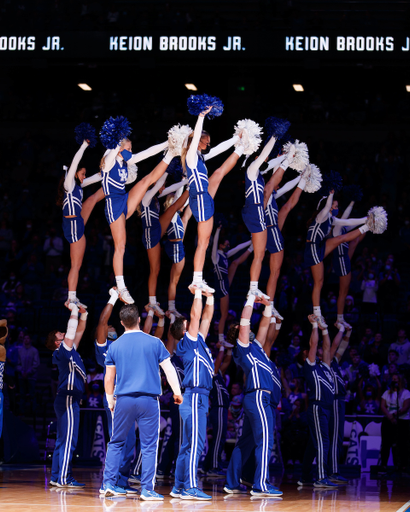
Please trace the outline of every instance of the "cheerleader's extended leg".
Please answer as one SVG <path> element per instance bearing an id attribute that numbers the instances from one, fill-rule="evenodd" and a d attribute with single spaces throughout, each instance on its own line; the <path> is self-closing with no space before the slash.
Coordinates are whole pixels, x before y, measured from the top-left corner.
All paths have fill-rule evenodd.
<path id="1" fill-rule="evenodd" d="M 257 233 L 252 233 L 252 240 L 254 251 L 254 258 L 250 270 L 250 291 L 254 293 L 258 291 L 258 283 L 261 271 L 262 265 L 263 260 L 265 255 L 267 239 L 267 233 L 266 229 Z"/>
<path id="2" fill-rule="evenodd" d="M 319 314 L 321 316 L 320 310 L 320 306 L 321 292 L 323 286 L 324 280 L 324 265 L 322 260 L 321 262 L 311 267 L 312 276 L 313 280 L 312 299 L 313 307 L 315 314 Z M 314 308 L 319 308 L 319 312 L 317 309 Z"/>
<path id="3" fill-rule="evenodd" d="M 138 206 L 141 202 L 149 187 L 159 179 L 163 175 L 167 168 L 172 158 L 167 154 L 161 162 L 146 176 L 133 186 L 128 195 L 127 207 L 128 211 L 127 216 L 127 220 L 134 213 Z"/>
<path id="4" fill-rule="evenodd" d="M 225 327 L 226 321 L 228 317 L 229 307 L 229 292 L 228 294 L 220 298 L 220 318 L 218 326 L 218 332 L 219 336 L 224 336 Z"/>
<path id="5" fill-rule="evenodd" d="M 270 275 L 267 284 L 267 293 L 273 302 L 276 293 L 277 283 L 279 278 L 284 256 L 284 250 L 278 252 L 270 254 Z M 284 320 L 281 316 L 279 320 Z"/>
<path id="6" fill-rule="evenodd" d="M 121 214 L 120 217 L 110 224 L 111 233 L 113 238 L 114 245 L 113 268 L 120 300 L 128 304 L 133 304 L 134 302 L 125 285 L 123 271 L 123 259 L 125 251 L 126 239 L 126 219 L 124 214 Z"/>
<path id="7" fill-rule="evenodd" d="M 344 313 L 345 301 L 348 294 L 351 280 L 351 273 L 350 271 L 347 275 L 341 276 L 339 278 L 339 293 L 337 301 L 337 316 L 342 315 L 342 317 Z"/>
<path id="8" fill-rule="evenodd" d="M 170 275 L 170 280 L 168 290 L 168 301 L 174 301 L 175 305 L 176 296 L 176 292 L 177 286 L 185 264 L 185 256 L 180 262 L 172 264 Z"/>
<path id="9" fill-rule="evenodd" d="M 147 253 L 149 261 L 150 268 L 150 272 L 148 280 L 148 290 L 150 298 L 156 295 L 156 291 L 158 278 L 160 270 L 161 250 L 160 243 L 157 243 L 153 248 L 147 249 Z"/>
<path id="10" fill-rule="evenodd" d="M 326 240 L 325 253 L 325 257 L 337 247 L 341 244 L 350 242 L 359 237 L 368 230 L 367 225 L 364 225 L 359 228 L 349 232 Z"/>
<path id="11" fill-rule="evenodd" d="M 67 278 L 68 284 L 69 293 L 73 293 L 76 297 L 76 292 L 79 276 L 79 272 L 81 268 L 86 247 L 86 239 L 84 234 L 78 241 L 70 244 L 70 253 L 71 267 Z M 69 299 L 71 298 L 69 294 Z"/>
<path id="12" fill-rule="evenodd" d="M 105 197 L 104 192 L 102 188 L 100 188 L 100 189 L 89 197 L 88 197 L 86 201 L 84 201 L 82 205 L 81 216 L 82 216 L 84 220 L 84 224 L 86 224 L 95 205 Z"/>

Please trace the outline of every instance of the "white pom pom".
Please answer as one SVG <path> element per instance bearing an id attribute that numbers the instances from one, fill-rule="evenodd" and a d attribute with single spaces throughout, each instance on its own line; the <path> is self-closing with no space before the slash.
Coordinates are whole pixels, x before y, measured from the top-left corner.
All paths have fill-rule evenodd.
<path id="1" fill-rule="evenodd" d="M 261 143 L 262 139 L 261 140 L 262 127 L 257 123 L 249 119 L 244 119 L 239 121 L 235 127 L 234 135 L 241 137 L 237 143 L 236 142 L 234 147 L 243 146 L 244 150 L 243 154 L 249 155 L 257 151 Z"/>
<path id="2" fill-rule="evenodd" d="M 295 143 L 287 142 L 283 147 L 283 153 L 287 154 L 291 149 L 295 151 L 293 161 L 288 165 L 293 169 L 301 173 L 305 168 L 309 162 L 309 156 L 308 149 L 306 144 L 296 139 Z"/>
<path id="3" fill-rule="evenodd" d="M 194 131 L 187 125 L 181 125 L 179 124 L 172 127 L 168 132 L 168 151 L 174 156 L 172 157 L 180 156 L 182 151 L 182 147 L 186 147 L 186 143 L 189 135 Z"/>
<path id="4" fill-rule="evenodd" d="M 383 207 L 377 206 L 378 207 L 373 207 L 369 210 L 368 214 L 368 218 L 366 222 L 371 232 L 375 234 L 382 234 L 387 228 L 388 221 L 387 220 L 387 213 Z"/>
<path id="5" fill-rule="evenodd" d="M 306 185 L 304 191 L 308 193 L 312 193 L 316 192 L 321 188 L 322 176 L 320 169 L 316 165 L 312 164 L 308 164 L 301 176 L 306 180 Z"/>
<path id="6" fill-rule="evenodd" d="M 127 184 L 133 183 L 137 178 L 138 172 L 138 167 L 134 164 L 129 164 L 128 166 L 127 164 L 128 173 L 128 177 L 126 183 Z"/>
<path id="7" fill-rule="evenodd" d="M 380 371 L 378 365 L 374 363 L 373 363 L 369 365 L 369 375 L 372 377 L 380 376 Z"/>

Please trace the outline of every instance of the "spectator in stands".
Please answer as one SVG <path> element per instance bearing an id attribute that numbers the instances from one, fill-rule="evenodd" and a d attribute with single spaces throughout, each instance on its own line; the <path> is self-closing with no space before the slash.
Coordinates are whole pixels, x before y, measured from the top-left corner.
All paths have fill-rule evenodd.
<path id="1" fill-rule="evenodd" d="M 87 397 L 87 407 L 92 408 L 103 408 L 103 397 L 101 393 L 101 390 L 100 385 L 98 381 L 94 381 L 91 386 L 91 389 Z"/>
<path id="2" fill-rule="evenodd" d="M 47 237 L 44 244 L 43 250 L 45 255 L 46 261 L 46 271 L 48 272 L 52 267 L 57 268 L 61 265 L 62 261 L 63 247 L 63 241 L 61 237 L 57 235 L 55 228 L 51 228 Z"/>
<path id="3" fill-rule="evenodd" d="M 382 396 L 381 406 L 381 410 L 384 416 L 382 423 L 381 436 L 382 434 L 381 459 L 381 471 L 385 472 L 387 468 L 387 464 L 391 447 L 393 451 L 394 464 L 403 467 L 408 464 L 408 459 L 403 459 L 408 453 L 408 428 L 410 417 L 410 392 L 403 387 L 402 378 L 396 373 L 392 378 L 390 389 L 384 392 Z M 404 439 L 399 438 L 404 435 Z"/>
<path id="4" fill-rule="evenodd" d="M 367 274 L 367 278 L 362 281 L 361 288 L 363 292 L 362 305 L 362 312 L 366 314 L 374 314 L 377 310 L 377 305 L 378 301 L 377 297 L 377 293 L 379 285 L 377 281 L 373 272 L 372 271 Z"/>
<path id="5" fill-rule="evenodd" d="M 300 351 L 301 347 L 300 346 L 300 337 L 297 335 L 296 335 L 292 337 L 290 346 L 288 348 L 288 352 L 289 354 L 292 358 L 293 359 L 297 356 Z"/>
<path id="6" fill-rule="evenodd" d="M 345 302 L 344 317 L 347 323 L 351 325 L 355 325 L 358 323 L 359 317 L 359 311 L 355 306 L 354 300 L 353 296 L 349 295 L 346 298 Z"/>
<path id="7" fill-rule="evenodd" d="M 32 346 L 30 334 L 25 334 L 22 345 L 19 349 L 18 356 L 18 363 L 16 368 L 18 376 L 20 396 L 20 414 L 25 414 L 29 411 L 35 414 L 36 410 L 36 385 L 38 370 L 40 363 L 39 353 L 37 349 Z"/>
<path id="8" fill-rule="evenodd" d="M 368 364 L 374 363 L 378 365 L 381 369 L 387 359 L 388 351 L 387 345 L 383 343 L 383 338 L 381 333 L 376 333 L 373 338 L 371 338 L 365 350 L 363 358 Z"/>
<path id="9" fill-rule="evenodd" d="M 360 402 L 359 411 L 361 414 L 370 415 L 375 415 L 379 414 L 380 403 L 381 393 L 381 386 L 380 381 L 376 378 L 378 385 L 377 390 L 370 384 L 366 384 L 363 390 L 363 378 L 358 385 Z"/>
<path id="10" fill-rule="evenodd" d="M 403 364 L 407 364 L 410 363 L 410 342 L 407 338 L 405 329 L 399 329 L 396 342 L 392 343 L 390 346 L 390 350 L 395 350 L 398 354 L 397 365 L 399 366 Z"/>
<path id="11" fill-rule="evenodd" d="M 367 365 L 362 359 L 359 353 L 356 352 L 355 354 L 351 355 L 352 359 L 352 364 L 346 368 L 346 375 L 350 391 L 354 392 L 358 390 L 357 389 L 358 383 L 361 375 L 366 372 Z"/>
<path id="12" fill-rule="evenodd" d="M 397 270 L 394 266 L 394 261 L 390 258 L 388 258 L 384 267 L 379 276 L 381 302 L 382 302 L 383 311 L 387 313 L 393 313 L 396 311 L 398 294 L 401 282 L 401 280 Z"/>

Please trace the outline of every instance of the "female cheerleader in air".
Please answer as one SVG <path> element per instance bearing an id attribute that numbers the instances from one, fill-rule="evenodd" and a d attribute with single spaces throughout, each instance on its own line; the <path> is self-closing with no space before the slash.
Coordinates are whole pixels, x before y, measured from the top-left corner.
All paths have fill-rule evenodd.
<path id="1" fill-rule="evenodd" d="M 194 259 L 194 274 L 193 281 L 189 287 L 191 292 L 195 294 L 195 288 L 207 293 L 214 293 L 214 289 L 208 286 L 203 280 L 202 274 L 206 253 L 213 227 L 214 197 L 223 177 L 234 167 L 243 152 L 243 148 L 240 144 L 232 154 L 212 175 L 210 179 L 204 162 L 226 150 L 239 140 L 238 135 L 220 144 L 208 153 L 203 155 L 208 149 L 210 145 L 210 135 L 202 129 L 205 116 L 211 111 L 212 106 L 200 113 L 193 133 L 189 134 L 187 145 L 182 151 L 181 160 L 184 171 L 186 171 L 189 182 L 189 203 L 194 217 L 198 223 L 198 241 Z"/>
<path id="2" fill-rule="evenodd" d="M 191 209 L 188 204 L 185 208 L 184 214 L 180 215 L 185 207 L 183 206 L 174 214 L 167 228 L 167 235 L 164 241 L 164 248 L 167 255 L 172 263 L 168 291 L 168 312 L 178 317 L 183 317 L 176 309 L 176 290 L 183 269 L 185 264 L 185 252 L 183 242 L 188 222 L 192 215 Z M 178 200 L 181 189 L 174 194 L 169 194 L 164 204 L 165 211 Z"/>
<path id="3" fill-rule="evenodd" d="M 344 310 L 346 298 L 348 294 L 351 280 L 351 260 L 358 245 L 365 237 L 365 232 L 350 242 L 344 242 L 337 247 L 337 250 L 333 251 L 333 268 L 337 276 L 339 276 L 339 292 L 337 302 L 337 322 L 341 324 L 347 329 L 351 329 L 351 326 L 344 320 Z M 339 223 L 333 227 L 333 238 L 348 232 L 348 230 L 343 223 Z M 352 200 L 342 215 L 340 219 L 342 221 L 349 218 L 355 202 Z"/>
<path id="4" fill-rule="evenodd" d="M 252 242 L 254 250 L 254 258 L 250 270 L 250 286 L 249 293 L 253 293 L 256 297 L 262 297 L 269 300 L 269 296 L 262 293 L 258 288 L 258 283 L 267 243 L 267 228 L 264 208 L 265 204 L 276 186 L 280 183 L 284 172 L 292 161 L 293 155 L 289 153 L 280 165 L 276 172 L 269 181 L 266 187 L 266 201 L 264 197 L 265 183 L 260 170 L 261 165 L 265 162 L 272 150 L 276 140 L 275 136 L 271 136 L 269 140 L 257 158 L 248 166 L 245 176 L 245 204 L 242 210 L 242 217 L 247 228 L 252 235 Z"/>
<path id="5" fill-rule="evenodd" d="M 76 290 L 78 282 L 79 274 L 85 252 L 86 242 L 84 231 L 85 226 L 94 207 L 97 202 L 103 199 L 104 195 L 102 188 L 99 190 L 82 203 L 83 197 L 83 188 L 91 184 L 101 181 L 101 176 L 99 172 L 87 179 L 85 167 L 79 165 L 85 150 L 89 146 L 89 141 L 84 140 L 80 148 L 76 153 L 65 177 L 60 180 L 57 201 L 57 205 L 63 207 L 63 229 L 64 235 L 70 246 L 70 251 L 71 267 L 68 276 L 68 303 L 73 303 L 78 307 L 85 308 L 84 304 L 80 303 L 76 295 Z"/>
<path id="6" fill-rule="evenodd" d="M 326 328 L 325 320 L 321 314 L 320 301 L 321 290 L 323 286 L 324 278 L 324 268 L 323 259 L 341 244 L 349 242 L 360 236 L 371 229 L 373 233 L 381 234 L 387 227 L 387 220 L 386 213 L 381 207 L 376 207 L 371 209 L 368 216 L 358 219 L 337 219 L 336 216 L 338 212 L 338 201 L 333 199 L 334 193 L 333 188 L 330 192 L 323 210 L 319 210 L 320 204 L 324 197 L 319 201 L 318 208 L 309 222 L 306 245 L 304 255 L 304 260 L 306 265 L 310 266 L 314 283 L 312 293 L 312 298 L 314 315 L 318 318 L 318 323 L 321 328 Z M 360 228 L 352 230 L 351 232 L 331 238 L 327 238 L 330 232 L 332 226 L 356 226 L 361 225 Z M 379 220 L 382 225 L 380 230 L 378 228 Z"/>
<path id="7" fill-rule="evenodd" d="M 160 271 L 161 249 L 160 241 L 166 230 L 168 229 L 173 218 L 184 205 L 188 198 L 188 191 L 185 191 L 172 205 L 171 203 L 162 215 L 160 215 L 160 206 L 156 194 L 163 189 L 168 174 L 164 173 L 154 186 L 146 192 L 142 200 L 141 218 L 143 227 L 143 234 L 142 241 L 147 251 L 150 267 L 150 272 L 148 280 L 149 306 L 156 313 L 163 316 L 165 314 L 157 302 L 156 295 L 156 290 L 159 272 Z"/>
<path id="8" fill-rule="evenodd" d="M 144 151 L 133 155 L 131 151 L 132 145 L 129 139 L 123 138 L 115 149 L 107 149 L 100 166 L 103 177 L 103 188 L 106 200 L 105 207 L 106 217 L 109 223 L 114 243 L 113 267 L 120 300 L 128 304 L 135 303 L 125 285 L 123 273 L 123 259 L 126 241 L 126 221 L 134 212 L 142 200 L 150 185 L 154 183 L 163 175 L 174 155 L 168 152 L 160 163 L 148 175 L 143 178 L 127 193 L 125 189 L 125 185 L 128 179 L 128 166 L 136 163 L 152 156 L 167 148 L 168 142 L 156 145 Z"/>

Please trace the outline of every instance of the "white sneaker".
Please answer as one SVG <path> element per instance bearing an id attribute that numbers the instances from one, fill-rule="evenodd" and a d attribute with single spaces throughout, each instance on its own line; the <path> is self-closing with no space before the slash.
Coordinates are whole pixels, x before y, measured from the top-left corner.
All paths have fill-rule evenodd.
<path id="1" fill-rule="evenodd" d="M 162 317 L 166 315 L 159 305 L 159 303 L 153 304 L 150 303 L 149 306 L 154 312 L 156 316 Z"/>
<path id="2" fill-rule="evenodd" d="M 251 289 L 248 291 L 247 298 L 248 298 L 250 294 L 256 295 L 255 296 L 255 297 L 262 298 L 266 300 L 270 300 L 270 297 L 259 290 L 260 289 L 252 290 Z"/>
<path id="3" fill-rule="evenodd" d="M 320 315 L 319 317 L 319 315 L 315 318 L 317 318 L 317 321 L 319 328 L 324 329 L 326 329 L 328 326 L 325 321 L 324 317 Z"/>
<path id="4" fill-rule="evenodd" d="M 118 290 L 118 298 L 123 302 L 126 304 L 134 304 L 134 300 L 131 296 L 127 288 L 122 288 L 124 289 Z"/>
<path id="5" fill-rule="evenodd" d="M 203 281 L 199 283 L 192 282 L 188 287 L 192 294 L 195 294 L 195 290 L 199 289 L 204 294 L 208 293 L 213 294 L 216 290 L 209 286 L 205 283 L 207 282 Z"/>
<path id="6" fill-rule="evenodd" d="M 232 348 L 235 346 L 225 340 L 223 340 L 222 342 L 221 340 L 221 345 L 225 347 L 226 348 Z"/>
<path id="7" fill-rule="evenodd" d="M 66 302 L 66 304 L 70 303 L 74 304 L 79 308 L 87 309 L 87 306 L 85 304 L 81 303 L 77 297 L 72 298 L 74 299 L 68 299 Z"/>
<path id="8" fill-rule="evenodd" d="M 280 314 L 274 306 L 272 304 L 272 316 L 273 316 L 280 320 L 281 321 L 285 320 L 283 319 L 285 318 L 281 315 Z"/>
<path id="9" fill-rule="evenodd" d="M 345 329 L 348 330 L 352 330 L 352 326 L 349 324 L 343 319 L 340 323 L 343 325 L 344 325 Z"/>
<path id="10" fill-rule="evenodd" d="M 167 311 L 171 314 L 172 314 L 177 318 L 185 318 L 183 317 L 185 316 L 180 313 L 175 309 Z"/>

